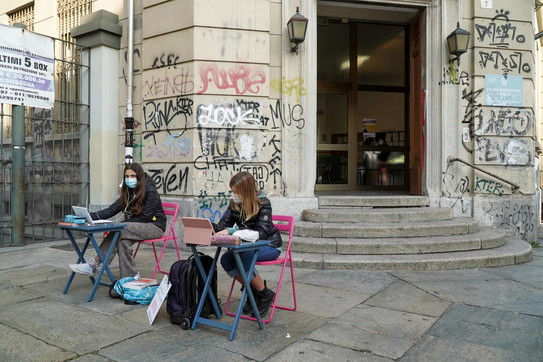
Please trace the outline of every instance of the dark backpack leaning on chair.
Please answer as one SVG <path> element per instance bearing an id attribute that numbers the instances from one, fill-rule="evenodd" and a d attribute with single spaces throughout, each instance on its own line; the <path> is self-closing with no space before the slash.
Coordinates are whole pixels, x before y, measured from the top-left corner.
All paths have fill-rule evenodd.
<path id="1" fill-rule="evenodd" d="M 167 298 L 167 312 L 170 317 L 171 324 L 180 324 L 182 329 L 189 329 L 194 318 L 199 300 L 199 297 L 202 293 L 204 286 L 204 280 L 200 277 L 196 263 L 192 255 L 186 260 L 179 260 L 172 264 L 169 275 L 169 281 L 171 285 Z M 205 302 L 201 315 L 202 317 L 206 318 L 214 314 L 209 297 Z M 204 269 L 208 272 L 213 261 L 212 257 L 200 253 L 200 258 L 202 262 Z M 211 289 L 217 299 L 217 273 L 215 272 L 212 278 Z M 220 306 L 220 300 L 216 299 L 219 306 Z"/>

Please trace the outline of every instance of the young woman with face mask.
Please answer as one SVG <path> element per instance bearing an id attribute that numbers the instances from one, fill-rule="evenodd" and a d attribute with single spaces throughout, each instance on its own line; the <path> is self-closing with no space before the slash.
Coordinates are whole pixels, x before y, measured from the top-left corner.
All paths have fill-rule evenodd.
<path id="1" fill-rule="evenodd" d="M 137 163 L 126 164 L 124 171 L 124 176 L 119 198 L 107 208 L 99 211 L 90 213 L 93 219 L 108 219 L 122 212 L 122 223 L 126 223 L 126 227 L 122 229 L 121 233 L 116 245 L 116 252 L 119 256 L 120 277 L 134 277 L 139 280 L 139 274 L 136 268 L 132 251 L 132 245 L 138 241 L 159 238 L 163 235 L 166 227 L 166 216 L 162 207 L 161 199 L 153 181 L 143 170 L 142 166 Z M 87 275 L 94 275 L 102 261 L 96 256 L 87 263 L 68 265 L 74 272 Z M 111 242 L 112 234 L 106 236 L 100 245 L 102 252 L 106 254 Z"/>
<path id="2" fill-rule="evenodd" d="M 232 198 L 220 221 L 213 227 L 218 234 L 232 234 L 238 229 L 250 229 L 258 232 L 260 240 L 268 240 L 271 244 L 260 249 L 257 261 L 269 261 L 277 259 L 281 252 L 282 241 L 280 231 L 272 224 L 272 208 L 270 202 L 263 193 L 257 191 L 255 180 L 249 172 L 240 172 L 232 177 L 229 184 L 232 192 Z M 261 317 L 266 314 L 276 293 L 267 288 L 266 283 L 255 270 L 250 283 Z M 221 258 L 221 264 L 228 275 L 243 283 L 232 252 L 226 251 Z M 248 251 L 240 254 L 246 272 L 247 272 L 255 251 Z M 243 308 L 243 313 L 247 314 L 253 310 L 248 299 Z"/>

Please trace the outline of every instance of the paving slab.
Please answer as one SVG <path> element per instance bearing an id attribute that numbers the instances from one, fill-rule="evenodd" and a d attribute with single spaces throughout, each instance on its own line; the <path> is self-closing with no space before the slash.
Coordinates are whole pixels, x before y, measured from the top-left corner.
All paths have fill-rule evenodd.
<path id="1" fill-rule="evenodd" d="M 402 281 L 397 281 L 365 302 L 366 305 L 407 312 L 426 316 L 437 317 L 441 316 L 445 310 L 449 307 L 450 303 L 422 290 Z"/>
<path id="2" fill-rule="evenodd" d="M 104 347 L 142 333 L 147 329 L 135 323 L 124 320 L 120 318 L 95 313 L 80 307 L 47 298 L 43 298 L 36 300 L 10 305 L 0 310 L 0 322 L 5 325 L 41 340 L 52 346 L 57 346 L 81 355 Z"/>
<path id="3" fill-rule="evenodd" d="M 100 355 L 115 360 L 145 361 L 156 360 L 176 361 L 183 360 L 211 361 L 220 360 L 243 361 L 248 359 L 260 361 L 266 360 L 276 352 L 304 337 L 308 333 L 324 324 L 329 319 L 296 313 L 292 313 L 288 320 L 274 320 L 273 329 L 267 324 L 262 331 L 255 322 L 242 320 L 237 331 L 236 338 L 232 341 L 228 340 L 229 332 L 207 326 L 199 326 L 194 330 L 183 330 L 177 325 L 170 325 L 155 331 L 137 336 L 126 341 L 122 344 L 106 348 L 100 351 Z M 226 323 L 232 323 L 233 318 L 225 316 L 220 320 Z"/>
<path id="4" fill-rule="evenodd" d="M 210 343 L 206 341 L 206 333 L 195 331 L 183 331 L 178 326 L 178 330 L 169 329 L 141 335 L 126 341 L 122 344 L 117 344 L 101 350 L 99 354 L 109 360 L 140 362 L 145 362 L 157 360 L 164 361 L 213 361 L 217 360 L 234 362 L 241 361 L 249 361 L 249 359 L 240 355 L 219 347 L 214 343 Z"/>
<path id="5" fill-rule="evenodd" d="M 309 339 L 323 342 L 392 359 L 396 359 L 404 355 L 435 322 L 436 318 L 364 305 L 360 305 L 350 310 L 338 318 L 333 319 L 327 324 L 308 335 Z"/>
<path id="6" fill-rule="evenodd" d="M 321 287 L 307 284 L 300 283 L 296 285 L 297 291 L 297 299 L 298 307 L 297 311 L 323 317 L 336 317 L 341 315 L 352 308 L 362 303 L 372 295 L 368 293 L 355 292 L 346 290 L 340 292 L 334 288 Z M 292 297 L 290 293 L 281 291 L 282 301 L 287 304 L 292 304 Z"/>
<path id="7" fill-rule="evenodd" d="M 405 356 L 400 359 L 401 362 L 413 362 L 428 361 L 451 362 L 517 362 L 521 361 L 526 362 L 541 362 L 541 356 L 528 355 L 525 353 L 519 354 L 499 348 L 496 348 L 468 342 L 437 338 L 433 336 L 424 336 L 419 343 L 410 350 Z"/>
<path id="8" fill-rule="evenodd" d="M 350 361 L 373 362 L 389 362 L 394 360 L 377 356 L 364 352 L 357 351 L 326 343 L 309 340 L 302 340 L 302 341 L 288 347 L 269 359 L 269 361 L 293 362 L 316 361 L 324 362 L 329 361 L 335 362 L 338 361 Z"/>
<path id="9" fill-rule="evenodd" d="M 511 352 L 516 356 L 518 361 L 525 360 L 520 356 L 543 357 L 543 318 L 539 316 L 527 315 L 513 312 L 454 303 L 447 311 L 432 327 L 428 332 L 429 335 L 442 339 L 459 343 L 478 344 Z"/>
<path id="10" fill-rule="evenodd" d="M 40 283 L 36 283 L 25 286 L 25 290 L 30 290 L 60 301 L 71 303 L 92 303 L 102 298 L 109 298 L 109 287 L 101 285 L 97 288 L 95 296 L 92 302 L 88 302 L 88 298 L 92 288 L 92 282 L 88 276 L 77 274 L 75 275 L 67 294 L 63 294 L 64 287 L 69 276 L 69 272 L 66 270 L 65 279 L 60 278 L 48 280 Z M 109 282 L 109 278 L 103 276 L 102 281 Z"/>
<path id="11" fill-rule="evenodd" d="M 70 272 L 67 265 L 76 259 L 70 244 L 64 242 L 0 249 L 0 361 L 74 360 L 86 362 L 156 360 L 303 361 L 307 360 L 398 361 L 541 361 L 543 319 L 542 310 L 543 248 L 533 248 L 532 261 L 525 264 L 496 268 L 457 270 L 415 271 L 320 270 L 295 267 L 298 302 L 298 311 L 277 310 L 273 321 L 260 330 L 255 322 L 242 320 L 234 341 L 228 341 L 229 332 L 207 326 L 187 331 L 171 324 L 163 303 L 153 324 L 149 325 L 146 313 L 147 306 L 129 306 L 108 296 L 108 287 L 99 286 L 95 300 L 86 302 L 92 285 L 88 277 L 76 275 L 68 294 L 63 295 L 62 290 Z M 143 276 L 150 276 L 154 263 L 152 248 L 145 246 L 139 250 L 136 262 Z M 276 286 L 280 268 L 269 265 L 258 269 L 271 288 Z M 219 268 L 219 298 L 225 301 L 232 280 Z M 288 271 L 280 300 L 285 303 L 292 302 Z M 167 269 L 177 259 L 172 248 L 167 254 Z M 201 248 L 205 253 L 214 254 L 214 248 Z M 234 288 L 234 298 L 240 298 L 239 288 Z M 112 270 L 116 276 L 118 269 L 114 260 Z M 232 317 L 224 316 L 223 321 L 232 322 Z M 185 250 L 181 257 L 186 258 L 191 254 Z"/>
<path id="12" fill-rule="evenodd" d="M 311 272 L 296 278 L 298 282 L 326 287 L 372 294 L 377 293 L 396 281 L 396 278 L 385 272 L 361 271 L 314 270 Z"/>
<path id="13" fill-rule="evenodd" d="M 21 288 L 3 284 L 0 283 L 0 310 L 4 308 L 9 305 L 31 300 L 39 298 L 43 298 L 41 294 L 30 291 L 27 291 Z"/>
<path id="14" fill-rule="evenodd" d="M 68 351 L 60 347 L 48 344 L 40 339 L 4 325 L 0 323 L 0 361 L 8 361 L 13 362 L 42 361 L 46 362 L 53 361 L 63 361 L 78 356 L 73 352 Z"/>
<path id="15" fill-rule="evenodd" d="M 485 274 L 475 274 L 470 280 L 462 280 L 462 284 L 455 280 L 448 280 L 409 282 L 423 290 L 425 290 L 447 301 L 453 301 L 473 305 L 535 315 L 543 316 L 543 290 L 531 286 L 517 281 L 502 278 L 487 272 L 481 272 Z"/>
<path id="16" fill-rule="evenodd" d="M 517 267 L 508 266 L 500 268 L 484 269 L 484 271 L 503 278 L 512 280 L 516 281 L 520 283 L 526 284 L 536 288 L 543 289 L 543 258 L 541 265 L 537 265 L 531 262 L 527 264 L 523 264 L 521 268 Z"/>
<path id="17" fill-rule="evenodd" d="M 0 272 L 1 274 L 1 280 L 2 284 L 7 284 L 17 286 L 24 286 L 36 283 L 44 282 L 48 280 L 57 279 L 62 279 L 66 280 L 66 276 L 67 274 L 65 269 L 58 268 L 53 266 L 40 264 L 36 264 L 28 267 L 24 267 L 13 270 Z"/>
<path id="18" fill-rule="evenodd" d="M 400 279 L 410 283 L 419 282 L 456 282 L 461 283 L 475 279 L 483 281 L 498 280 L 502 280 L 503 278 L 491 272 L 486 272 L 487 269 L 460 269 L 456 270 L 447 270 L 425 271 L 407 271 L 395 270 L 390 272 L 391 274 Z M 489 271 L 498 270 L 502 268 L 488 268 Z"/>
<path id="19" fill-rule="evenodd" d="M 85 362 L 110 362 L 111 360 L 107 358 L 102 357 L 98 355 L 90 353 L 75 359 L 74 359 L 70 361 Z"/>
<path id="20" fill-rule="evenodd" d="M 9 252 L 4 252 L 0 253 L 0 271 L 11 270 L 18 268 L 32 266 L 30 265 L 43 264 L 49 262 L 53 262 L 59 258 L 60 251 L 49 248 L 36 248 L 31 250 L 27 249 L 23 249 Z"/>

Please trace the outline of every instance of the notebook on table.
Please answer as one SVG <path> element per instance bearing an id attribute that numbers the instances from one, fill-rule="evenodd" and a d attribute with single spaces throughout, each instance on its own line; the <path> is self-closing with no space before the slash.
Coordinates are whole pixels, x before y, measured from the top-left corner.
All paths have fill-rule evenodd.
<path id="1" fill-rule="evenodd" d="M 84 217 L 87 223 L 91 225 L 94 225 L 111 223 L 113 222 L 110 220 L 93 220 L 87 208 L 78 206 L 72 206 L 73 212 L 74 210 L 75 215 L 82 217 Z"/>
<path id="2" fill-rule="evenodd" d="M 184 231 L 183 242 L 186 244 L 211 245 L 212 234 L 214 236 L 214 230 L 210 220 L 206 218 L 188 217 L 182 217 L 181 220 L 184 226 Z"/>

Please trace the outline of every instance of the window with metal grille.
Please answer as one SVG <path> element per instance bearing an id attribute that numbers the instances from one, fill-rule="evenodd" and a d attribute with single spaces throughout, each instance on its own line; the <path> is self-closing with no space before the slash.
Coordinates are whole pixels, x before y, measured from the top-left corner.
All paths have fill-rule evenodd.
<path id="1" fill-rule="evenodd" d="M 16 23 L 20 23 L 25 25 L 26 29 L 32 31 L 34 30 L 34 3 L 26 6 L 22 8 L 16 10 L 8 14 L 9 20 L 9 25 L 12 25 Z"/>
<path id="2" fill-rule="evenodd" d="M 57 6 L 57 10 L 59 29 L 59 38 L 70 43 L 74 41 L 70 36 L 71 29 L 79 25 L 81 17 L 92 12 L 92 0 L 58 0 Z"/>

